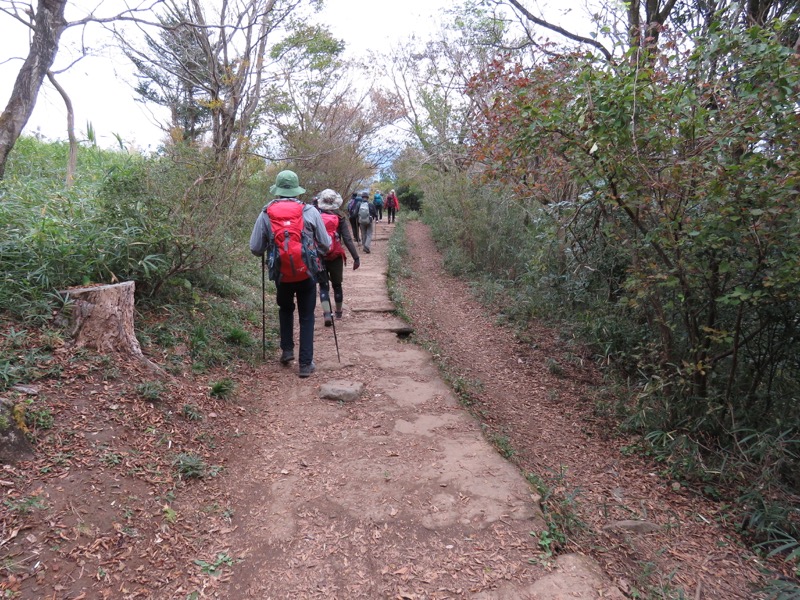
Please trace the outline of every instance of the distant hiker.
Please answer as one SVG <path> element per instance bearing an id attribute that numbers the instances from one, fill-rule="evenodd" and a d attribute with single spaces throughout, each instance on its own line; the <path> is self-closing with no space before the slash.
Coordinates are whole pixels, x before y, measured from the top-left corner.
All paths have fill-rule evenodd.
<path id="1" fill-rule="evenodd" d="M 328 275 L 327 280 L 320 280 L 320 299 L 323 309 L 324 326 L 331 326 L 333 319 L 330 300 L 328 280 L 333 287 L 335 304 L 335 316 L 337 320 L 342 318 L 343 292 L 343 274 L 347 259 L 345 251 L 345 246 L 353 258 L 353 271 L 360 267 L 360 259 L 351 235 L 349 222 L 339 210 L 343 201 L 340 195 L 333 190 L 327 189 L 319 194 L 319 209 L 328 234 L 333 241 L 329 251 L 324 257 L 324 264 Z"/>
<path id="2" fill-rule="evenodd" d="M 371 243 L 374 230 L 374 222 L 377 218 L 377 213 L 373 204 L 369 202 L 369 192 L 363 192 L 361 199 L 357 205 L 356 211 L 362 246 L 365 253 L 371 253 Z"/>
<path id="3" fill-rule="evenodd" d="M 395 223 L 396 213 L 399 208 L 399 202 L 395 192 L 396 191 L 392 189 L 389 193 L 386 199 L 387 219 L 387 223 Z"/>
<path id="4" fill-rule="evenodd" d="M 378 221 L 382 221 L 383 212 L 384 200 L 380 191 L 375 191 L 374 198 L 373 202 L 378 216 Z"/>
<path id="5" fill-rule="evenodd" d="M 280 362 L 285 366 L 294 359 L 293 321 L 296 297 L 299 320 L 299 377 L 309 377 L 315 370 L 313 359 L 314 314 L 316 302 L 316 288 L 317 278 L 326 276 L 321 258 L 330 250 L 332 243 L 319 212 L 310 204 L 305 204 L 296 198 L 306 192 L 299 184 L 298 176 L 292 171 L 285 170 L 278 174 L 270 192 L 276 199 L 267 204 L 257 218 L 250 239 L 250 251 L 258 257 L 267 253 L 269 277 L 276 285 L 276 299 L 279 309 L 280 346 L 282 351 Z"/>
<path id="6" fill-rule="evenodd" d="M 350 224 L 355 242 L 360 245 L 360 237 L 359 233 L 357 209 L 360 199 L 357 192 L 353 192 L 350 200 L 348 203 L 347 208 Z"/>

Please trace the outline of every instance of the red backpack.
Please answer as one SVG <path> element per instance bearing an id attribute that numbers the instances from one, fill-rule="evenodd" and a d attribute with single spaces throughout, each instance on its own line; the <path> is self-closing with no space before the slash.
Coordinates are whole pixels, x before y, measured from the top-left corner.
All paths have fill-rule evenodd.
<path id="1" fill-rule="evenodd" d="M 329 251 L 325 256 L 325 260 L 333 260 L 339 256 L 341 256 L 346 259 L 346 255 L 338 233 L 338 229 L 340 222 L 340 217 L 337 215 L 325 212 L 321 212 L 321 216 L 325 225 L 328 234 L 332 241 L 331 247 Z"/>
<path id="2" fill-rule="evenodd" d="M 311 253 L 303 232 L 304 228 L 304 220 L 303 216 L 304 204 L 296 200 L 283 201 L 279 200 L 270 203 L 265 209 L 269 218 L 274 239 L 273 250 L 270 259 L 270 279 L 282 283 L 300 282 L 316 275 L 316 271 L 309 268 L 310 260 L 316 256 L 316 252 Z"/>

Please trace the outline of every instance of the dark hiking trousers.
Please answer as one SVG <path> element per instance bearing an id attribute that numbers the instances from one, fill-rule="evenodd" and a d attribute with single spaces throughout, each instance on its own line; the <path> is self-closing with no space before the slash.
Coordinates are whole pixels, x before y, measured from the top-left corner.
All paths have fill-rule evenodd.
<path id="1" fill-rule="evenodd" d="M 351 225 L 351 229 L 353 233 L 354 242 L 358 243 L 360 242 L 358 222 L 358 216 L 354 217 L 350 217 L 349 220 Z"/>
<path id="2" fill-rule="evenodd" d="M 314 315 L 316 303 L 316 282 L 310 278 L 300 282 L 277 284 L 276 300 L 279 307 L 280 350 L 294 350 L 293 323 L 296 299 L 299 321 L 299 365 L 309 365 L 313 359 Z"/>
<path id="3" fill-rule="evenodd" d="M 332 260 L 326 260 L 325 264 L 328 276 L 327 281 L 320 281 L 319 285 L 320 289 L 320 302 L 330 301 L 330 290 L 328 280 L 332 286 L 334 291 L 334 299 L 337 310 L 341 307 L 343 300 L 343 280 L 344 262 L 343 257 L 339 256 Z"/>

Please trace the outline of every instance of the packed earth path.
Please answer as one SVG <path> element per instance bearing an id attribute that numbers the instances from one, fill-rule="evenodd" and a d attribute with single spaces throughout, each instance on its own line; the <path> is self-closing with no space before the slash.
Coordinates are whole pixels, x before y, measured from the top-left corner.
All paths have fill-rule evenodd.
<path id="1" fill-rule="evenodd" d="M 408 599 L 623 598 L 590 559 L 580 553 L 540 562 L 536 533 L 545 529 L 538 498 L 517 467 L 502 458 L 483 437 L 480 426 L 459 404 L 456 396 L 443 381 L 429 352 L 408 340 L 408 325 L 395 316 L 386 286 L 387 242 L 394 225 L 378 222 L 371 254 L 363 253 L 359 271 L 346 270 L 344 317 L 335 323 L 341 361 L 337 357 L 333 328 L 325 328 L 318 314 L 315 337 L 316 374 L 308 379 L 298 379 L 296 363 L 286 368 L 272 362 L 247 386 L 251 418 L 241 424 L 238 458 L 227 465 L 225 486 L 235 515 L 229 532 L 219 542 L 235 559 L 225 583 L 208 594 L 221 598 L 404 598 Z"/>
<path id="2" fill-rule="evenodd" d="M 638 437 L 617 432 L 613 382 L 605 381 L 590 355 L 569 333 L 552 324 L 533 322 L 522 331 L 498 324 L 502 307 L 495 301 L 488 307 L 476 301 L 468 282 L 448 275 L 426 225 L 412 220 L 405 228 L 411 276 L 403 280 L 404 311 L 413 323 L 417 341 L 432 348 L 443 371 L 460 391 L 472 414 L 481 421 L 485 436 L 540 489 L 547 528 L 539 548 L 591 555 L 626 598 L 752 599 L 765 597 L 760 591 L 768 578 L 777 578 L 781 565 L 767 563 L 744 546 L 723 504 L 707 500 L 700 493 L 662 475 L 663 466 L 637 453 Z"/>
<path id="3" fill-rule="evenodd" d="M 362 268 L 346 271 L 344 318 L 336 323 L 341 362 L 337 358 L 333 334 L 318 315 L 315 342 L 317 373 L 306 381 L 274 362 L 248 388 L 254 412 L 241 439 L 241 458 L 228 464 L 227 483 L 236 526 L 224 543 L 236 560 L 230 578 L 215 594 L 222 598 L 442 598 L 543 599 L 648 597 L 659 598 L 755 598 L 762 582 L 758 558 L 747 551 L 720 519 L 721 508 L 655 473 L 656 466 L 624 450 L 631 440 L 612 434 L 612 421 L 596 410 L 603 379 L 572 342 L 542 324 L 521 332 L 499 325 L 490 310 L 475 301 L 466 282 L 447 275 L 425 224 L 410 220 L 404 225 L 410 276 L 400 280 L 402 308 L 415 330 L 409 341 L 407 324 L 398 317 L 387 293 L 387 244 L 394 227 L 378 222 L 371 255 L 362 253 Z M 362 388 L 355 399 L 326 400 L 322 395 Z"/>

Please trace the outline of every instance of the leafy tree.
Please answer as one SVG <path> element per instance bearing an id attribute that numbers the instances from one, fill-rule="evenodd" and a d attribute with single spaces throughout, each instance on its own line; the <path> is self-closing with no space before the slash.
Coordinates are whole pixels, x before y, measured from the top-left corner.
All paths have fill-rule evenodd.
<path id="1" fill-rule="evenodd" d="M 196 0 L 168 0 L 162 4 L 157 26 L 138 24 L 144 36 L 144 47 L 135 47 L 125 40 L 139 38 L 120 31 L 118 37 L 139 70 L 139 92 L 145 99 L 170 107 L 172 143 L 163 149 L 164 160 L 155 164 L 151 176 L 157 187 L 146 209 L 165 214 L 174 229 L 174 234 L 159 251 L 169 258 L 162 278 L 154 285 L 153 294 L 171 277 L 183 273 L 196 272 L 225 254 L 229 245 L 237 242 L 231 238 L 233 226 L 248 203 L 246 191 L 249 180 L 264 164 L 254 158 L 252 138 L 261 125 L 267 86 L 273 81 L 268 53 L 269 43 L 290 17 L 307 6 L 316 7 L 320 2 L 305 3 L 300 0 L 247 0 L 223 4 L 215 9 Z"/>
<path id="2" fill-rule="evenodd" d="M 394 119 L 391 109 L 382 104 L 380 96 L 374 93 L 359 94 L 352 83 L 355 68 L 342 60 L 343 42 L 334 38 L 325 27 L 294 23 L 289 36 L 271 49 L 271 56 L 279 66 L 278 81 L 269 92 L 264 117 L 274 135 L 262 140 L 269 158 L 279 162 L 288 161 L 304 170 L 304 186 L 312 192 L 331 187 L 344 194 L 357 188 L 373 176 L 382 160 L 379 130 Z"/>
<path id="3" fill-rule="evenodd" d="M 179 124 L 183 134 L 195 139 L 206 127 L 210 132 L 210 143 L 216 157 L 229 162 L 239 160 L 248 149 L 249 138 L 258 125 L 258 113 L 267 81 L 267 60 L 268 39 L 303 3 L 299 0 L 245 0 L 241 2 L 224 3 L 215 14 L 198 0 L 170 0 L 164 3 L 158 32 L 153 34 L 143 26 L 146 47 L 140 50 L 127 42 L 125 31 L 117 36 L 139 69 L 140 77 L 139 91 L 145 98 L 170 107 L 174 126 Z M 314 8 L 320 2 L 311 2 Z"/>
<path id="4" fill-rule="evenodd" d="M 800 270 L 791 256 L 798 256 L 795 174 L 800 166 L 796 134 L 796 99 L 800 86 L 796 57 L 761 28 L 735 31 L 713 30 L 694 46 L 676 43 L 648 68 L 633 60 L 614 68 L 601 68 L 583 56 L 564 56 L 530 72 L 513 67 L 486 73 L 480 83 L 495 91 L 496 101 L 477 130 L 473 157 L 484 166 L 484 178 L 514 186 L 518 194 L 558 209 L 572 260 L 593 269 L 608 269 L 602 278 L 625 319 L 648 325 L 634 352 L 637 370 L 652 374 L 649 411 L 655 411 L 668 427 L 689 419 L 715 435 L 743 424 L 759 425 L 800 418 L 790 397 L 797 377 L 795 321 L 800 297 Z M 605 267 L 598 259 L 610 247 L 625 251 Z M 652 391 L 654 381 L 660 382 L 660 394 Z"/>
<path id="5" fill-rule="evenodd" d="M 208 57 L 203 53 L 201 41 L 197 35 L 197 29 L 188 25 L 190 18 L 180 13 L 162 16 L 162 26 L 155 35 L 145 30 L 145 49 L 140 50 L 131 46 L 123 46 L 128 57 L 137 69 L 139 82 L 135 91 L 146 102 L 151 102 L 169 109 L 171 120 L 169 131 L 174 141 L 198 142 L 210 129 L 211 113 L 202 83 L 211 70 L 207 64 Z M 181 7 L 174 7 L 180 12 Z"/>
<path id="6" fill-rule="evenodd" d="M 400 124 L 407 136 L 425 155 L 425 163 L 442 173 L 465 168 L 465 149 L 477 107 L 478 98 L 465 94 L 472 75 L 485 67 L 500 53 L 505 29 L 502 21 L 481 7 L 467 3 L 448 12 L 448 23 L 420 50 L 414 39 L 393 49 L 384 59 L 379 68 L 389 74 L 391 83 L 387 91 L 389 101 L 400 113 Z"/>

